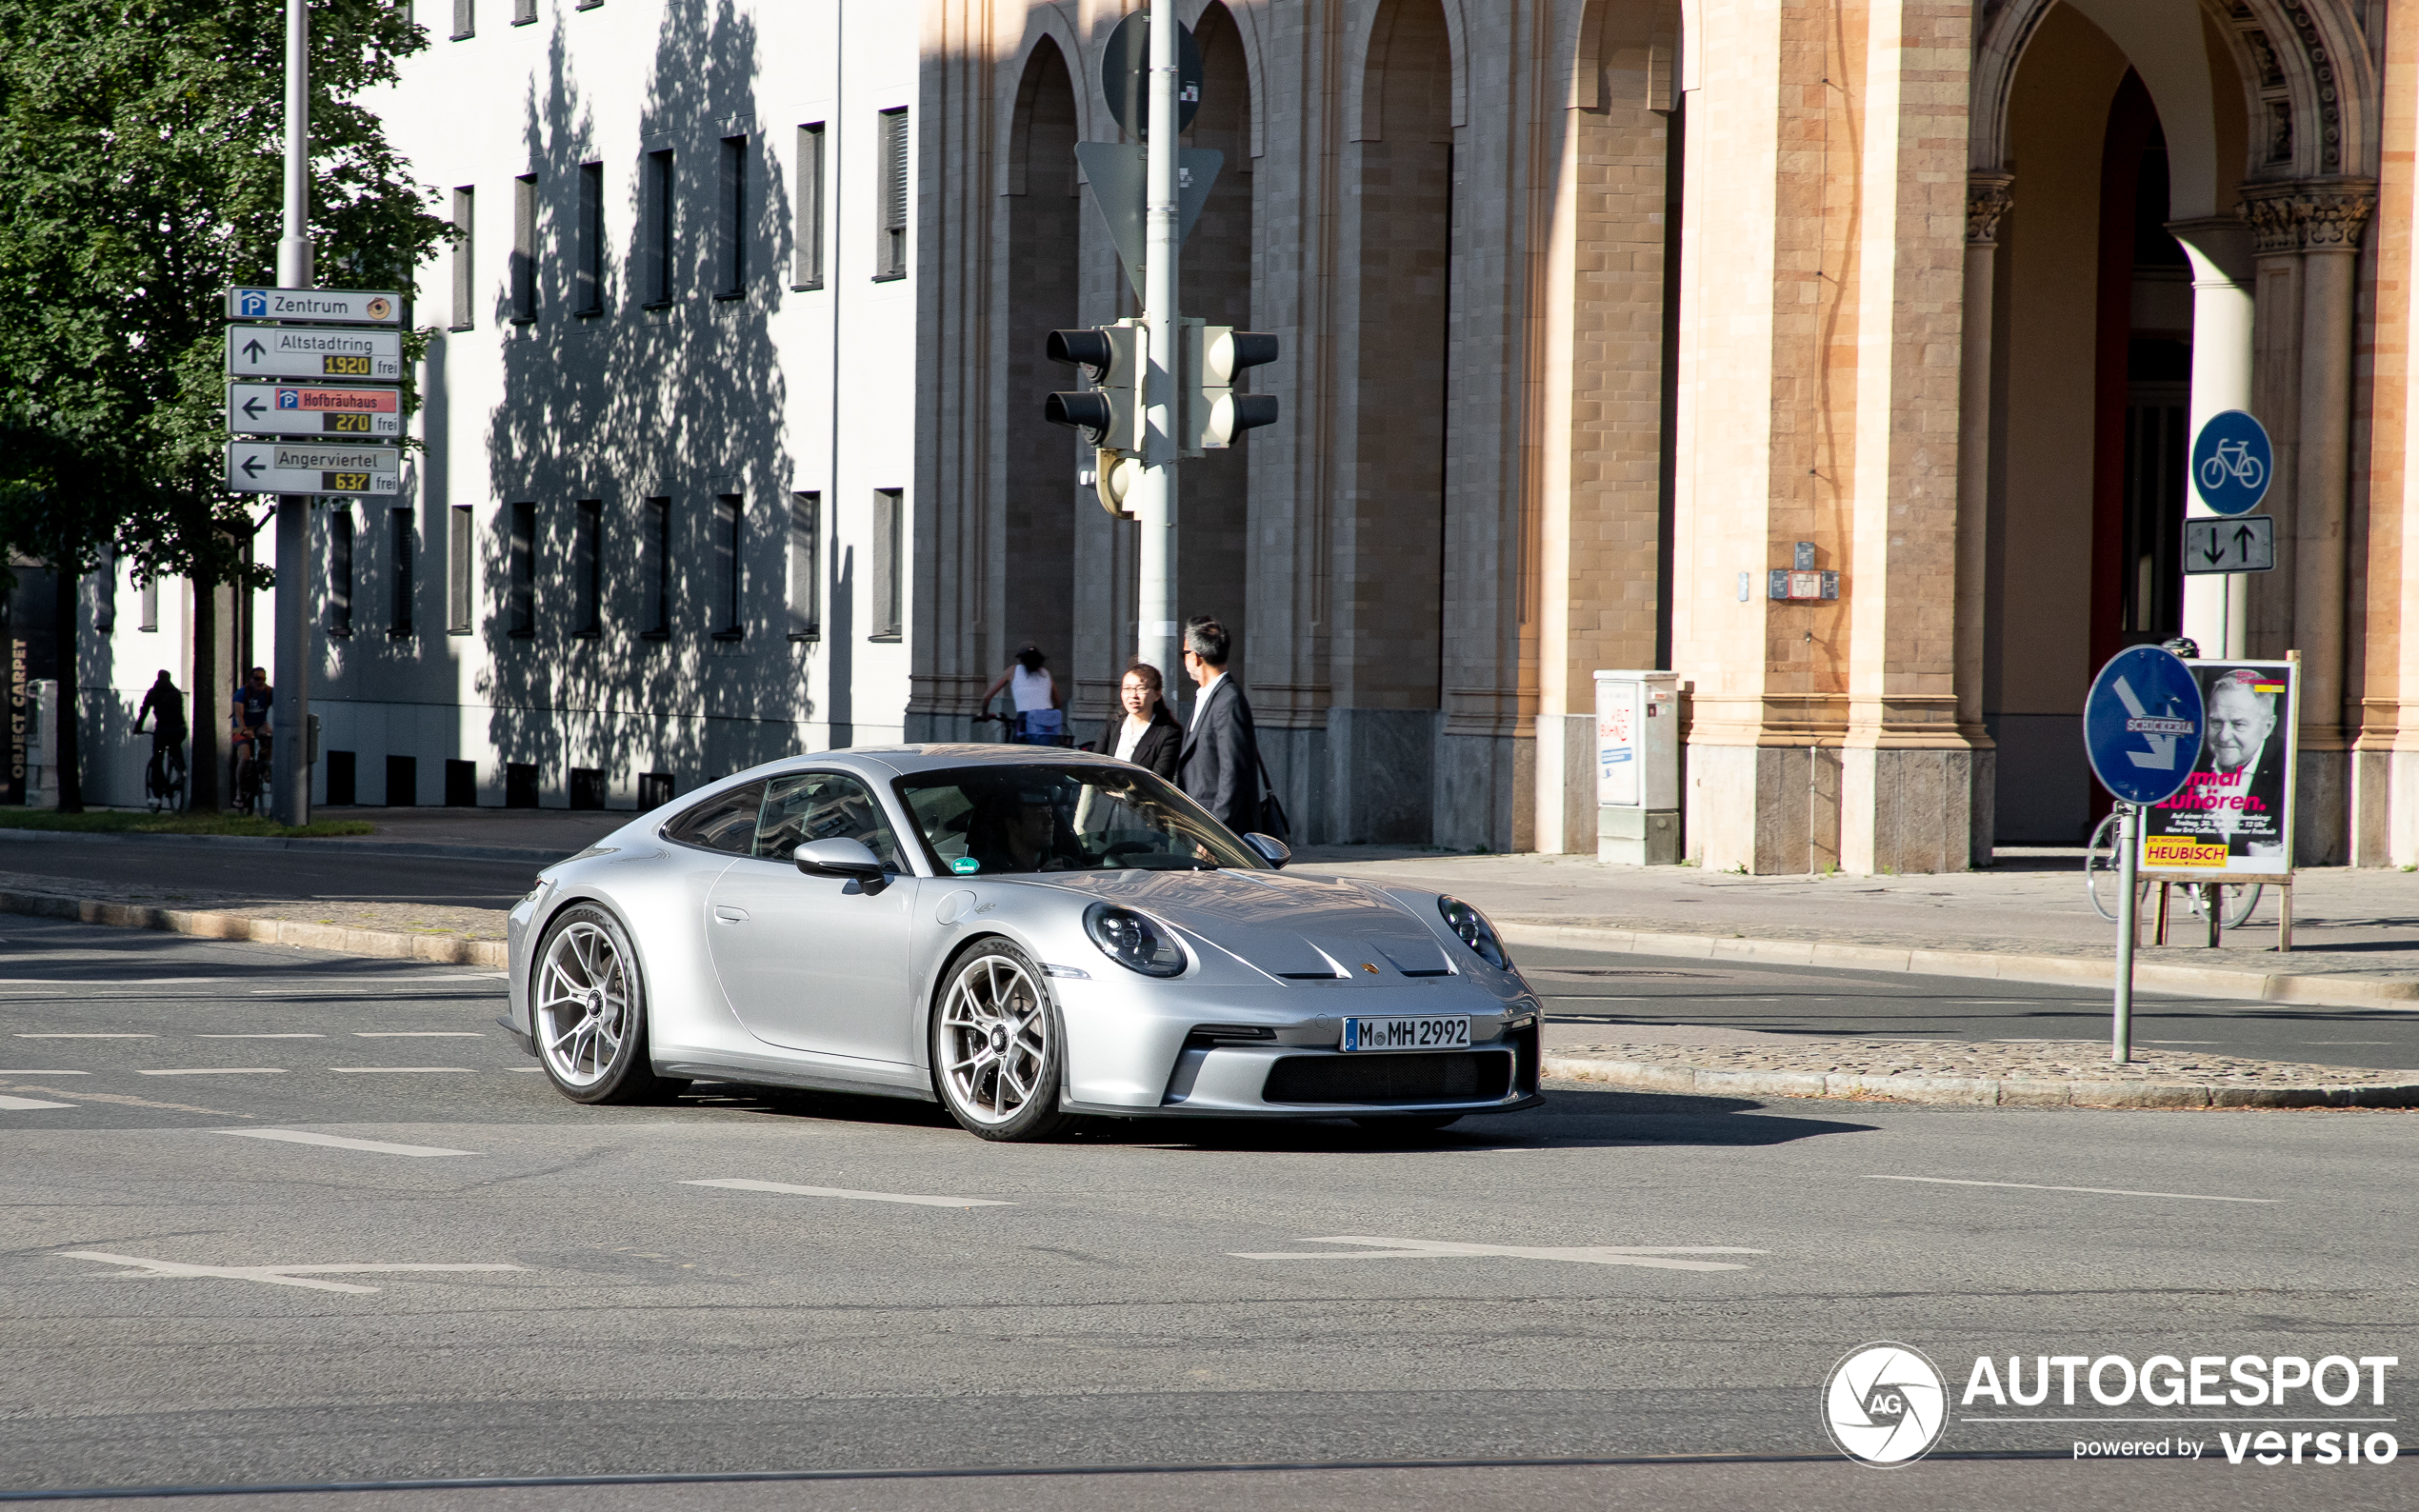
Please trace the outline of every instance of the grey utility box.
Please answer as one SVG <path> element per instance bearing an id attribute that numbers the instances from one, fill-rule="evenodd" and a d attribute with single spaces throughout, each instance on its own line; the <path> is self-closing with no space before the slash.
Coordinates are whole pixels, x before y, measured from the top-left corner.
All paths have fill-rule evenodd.
<path id="1" fill-rule="evenodd" d="M 1677 674 L 1659 670 L 1598 670 L 1596 674 L 1599 862 L 1647 865 L 1675 865 L 1681 860 L 1679 799 L 1679 708 Z"/>

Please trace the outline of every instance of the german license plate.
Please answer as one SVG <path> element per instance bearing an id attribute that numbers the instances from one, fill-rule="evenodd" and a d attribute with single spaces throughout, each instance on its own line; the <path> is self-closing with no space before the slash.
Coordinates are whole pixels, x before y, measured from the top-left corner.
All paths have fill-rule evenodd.
<path id="1" fill-rule="evenodd" d="M 1468 1048 L 1470 1044 L 1470 1020 L 1465 1016 L 1390 1016 L 1383 1017 L 1345 1017 L 1340 1048 L 1345 1051 L 1369 1051 Z"/>

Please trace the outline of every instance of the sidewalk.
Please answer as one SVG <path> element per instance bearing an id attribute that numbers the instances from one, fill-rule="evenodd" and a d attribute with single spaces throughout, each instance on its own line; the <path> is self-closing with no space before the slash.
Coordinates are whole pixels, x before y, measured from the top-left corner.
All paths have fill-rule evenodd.
<path id="1" fill-rule="evenodd" d="M 2104 985 L 2112 974 L 2116 927 L 2094 912 L 2084 890 L 2081 850 L 2005 852 L 1991 871 L 1893 877 L 1753 877 L 1680 867 L 1610 866 L 1583 856 L 1455 855 L 1373 847 L 1304 847 L 1293 864 L 1302 870 L 1394 881 L 1451 893 L 1486 910 L 1513 942 L 1666 956 L 1723 957 L 1780 964 Z M 2394 870 L 2321 868 L 2300 872 L 2294 889 L 2294 950 L 2276 952 L 2277 891 L 2267 891 L 2248 925 L 2212 950 L 2178 893 L 2168 946 L 2152 946 L 2146 910 L 2135 983 L 2149 990 L 2355 1006 L 2419 1006 L 2419 877 Z"/>

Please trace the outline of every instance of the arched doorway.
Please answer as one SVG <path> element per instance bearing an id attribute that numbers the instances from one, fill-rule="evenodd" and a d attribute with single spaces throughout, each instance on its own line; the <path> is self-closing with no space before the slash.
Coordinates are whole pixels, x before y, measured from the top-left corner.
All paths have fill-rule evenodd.
<path id="1" fill-rule="evenodd" d="M 1006 642 L 990 659 L 999 665 L 1026 640 L 1042 647 L 1063 685 L 1073 686 L 1074 555 L 1079 456 L 1075 432 L 1037 422 L 1046 393 L 1066 386 L 1065 369 L 1045 360 L 1048 332 L 1077 326 L 1081 203 L 1073 153 L 1078 119 L 1069 69 L 1057 44 L 1046 36 L 1031 49 L 1020 82 L 1010 149 L 1006 347 L 1003 634 Z"/>

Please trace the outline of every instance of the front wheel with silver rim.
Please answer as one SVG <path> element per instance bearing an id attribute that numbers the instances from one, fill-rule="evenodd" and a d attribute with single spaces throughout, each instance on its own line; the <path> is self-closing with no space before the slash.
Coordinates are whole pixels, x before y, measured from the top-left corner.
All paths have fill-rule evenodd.
<path id="1" fill-rule="evenodd" d="M 533 1034 L 541 1064 L 557 1087 L 574 1100 L 592 1104 L 640 1101 L 664 1090 L 650 1064 L 647 1041 L 646 990 L 633 948 L 619 920 L 603 908 L 584 904 L 567 909 L 550 924 L 538 948 L 530 986 Z"/>
<path id="2" fill-rule="evenodd" d="M 1025 953 L 1005 940 L 995 938 L 974 942 L 944 971 L 939 1000 L 930 1020 L 930 1056 L 936 1092 L 960 1125 L 986 1139 L 1008 1142 L 1044 1139 L 1075 1122 L 1059 1107 L 1065 1058 L 1062 1031 L 1041 970 Z"/>

